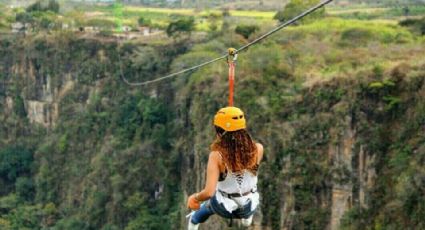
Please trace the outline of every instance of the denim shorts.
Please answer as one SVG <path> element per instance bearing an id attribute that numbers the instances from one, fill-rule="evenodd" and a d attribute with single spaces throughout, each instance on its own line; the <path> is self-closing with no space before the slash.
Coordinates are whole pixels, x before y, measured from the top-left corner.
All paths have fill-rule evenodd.
<path id="1" fill-rule="evenodd" d="M 255 209 L 251 211 L 251 201 L 247 204 L 242 207 L 239 208 L 230 213 L 230 212 L 226 210 L 223 204 L 218 203 L 215 194 L 211 199 L 205 202 L 201 205 L 201 208 L 194 213 L 191 218 L 191 222 L 194 224 L 197 224 L 205 222 L 211 215 L 216 214 L 224 218 L 233 219 L 244 219 L 248 218 L 255 213 Z"/>

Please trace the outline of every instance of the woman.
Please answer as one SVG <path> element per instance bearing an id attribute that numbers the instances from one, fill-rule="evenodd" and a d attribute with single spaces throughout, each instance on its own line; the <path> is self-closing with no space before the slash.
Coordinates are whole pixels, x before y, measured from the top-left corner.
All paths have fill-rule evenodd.
<path id="1" fill-rule="evenodd" d="M 263 156 L 263 146 L 258 143 L 254 143 L 246 130 L 246 122 L 244 114 L 239 108 L 233 107 L 227 107 L 219 110 L 215 116 L 214 121 L 216 132 L 216 140 L 212 143 L 207 168 L 207 175 L 205 188 L 201 191 L 191 195 L 188 199 L 188 208 L 196 211 L 192 213 L 188 226 L 189 230 L 195 230 L 213 214 L 217 214 L 225 218 L 233 218 L 242 219 L 242 224 L 246 226 L 251 225 L 253 215 L 259 203 L 259 195 L 257 191 L 257 173 L 259 164 Z"/>

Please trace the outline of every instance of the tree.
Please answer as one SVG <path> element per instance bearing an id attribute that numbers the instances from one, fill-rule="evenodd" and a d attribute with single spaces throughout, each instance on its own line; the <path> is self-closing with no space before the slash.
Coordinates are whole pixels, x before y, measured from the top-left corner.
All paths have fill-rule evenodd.
<path id="1" fill-rule="evenodd" d="M 59 3 L 55 0 L 49 0 L 49 1 L 48 5 L 47 10 L 49 10 L 53 12 L 58 13 L 60 8 L 60 7 Z"/>
<path id="2" fill-rule="evenodd" d="M 151 24 L 151 20 L 147 19 L 146 19 L 143 17 L 139 17 L 138 20 L 138 25 L 142 27 L 143 26 L 150 26 Z"/>
<path id="3" fill-rule="evenodd" d="M 25 177 L 18 177 L 15 184 L 15 189 L 17 196 L 21 199 L 25 201 L 31 201 L 34 199 L 35 193 L 35 187 L 34 182 L 31 178 Z"/>
<path id="4" fill-rule="evenodd" d="M 10 147 L 4 148 L 0 150 L 0 178 L 13 182 L 20 176 L 29 174 L 33 160 L 33 156 L 31 152 L 24 147 L 16 146 L 12 146 Z"/>
<path id="5" fill-rule="evenodd" d="M 38 1 L 32 4 L 26 8 L 27 13 L 28 12 L 39 11 L 51 11 L 57 13 L 59 12 L 60 8 L 60 7 L 59 3 L 55 0 L 49 0 L 48 2 L 44 1 Z"/>
<path id="6" fill-rule="evenodd" d="M 31 25 L 34 23 L 34 19 L 30 13 L 25 12 L 21 12 L 21 13 L 16 14 L 15 19 L 16 21 L 22 23 L 23 25 L 22 30 L 24 33 L 27 29 L 27 26 L 28 24 Z"/>
<path id="7" fill-rule="evenodd" d="M 241 35 L 246 39 L 247 39 L 251 36 L 250 35 L 259 30 L 259 27 L 255 25 L 238 25 L 235 29 L 235 31 L 236 33 Z"/>
<path id="8" fill-rule="evenodd" d="M 27 7 L 26 10 L 28 12 L 38 11 L 42 11 L 42 6 L 41 1 L 38 1 L 34 3 Z"/>
<path id="9" fill-rule="evenodd" d="M 413 30 L 413 31 L 418 33 L 422 35 L 425 35 L 425 17 L 424 17 L 420 19 L 409 18 L 399 22 L 399 25 L 403 26 L 408 27 Z"/>
<path id="10" fill-rule="evenodd" d="M 176 38 L 181 36 L 182 34 L 186 34 L 190 36 L 191 32 L 194 30 L 195 26 L 195 21 L 193 17 L 189 17 L 189 18 L 180 19 L 169 24 L 166 30 L 167 35 L 170 37 Z"/>
<path id="11" fill-rule="evenodd" d="M 408 6 L 406 6 L 403 8 L 404 14 L 406 17 L 409 16 L 410 10 Z"/>
<path id="12" fill-rule="evenodd" d="M 284 22 L 289 20 L 295 17 L 311 7 L 318 4 L 321 0 L 291 0 L 284 8 L 282 11 L 278 11 L 276 15 L 275 14 L 274 19 L 281 21 L 279 22 Z M 325 12 L 324 8 L 321 8 L 316 11 L 300 21 L 302 22 L 306 22 L 320 18 L 324 16 Z"/>
<path id="13" fill-rule="evenodd" d="M 209 28 L 210 30 L 214 32 L 215 31 L 218 29 L 218 23 L 219 23 L 222 16 L 222 15 L 215 13 L 211 13 L 210 15 L 209 13 L 207 20 L 208 18 Z"/>
<path id="14" fill-rule="evenodd" d="M 49 28 L 53 25 L 53 21 L 50 19 L 46 17 L 43 17 L 40 22 L 40 27 L 43 29 L 51 29 Z"/>
<path id="15" fill-rule="evenodd" d="M 140 75 L 151 75 L 159 69 L 161 64 L 161 58 L 157 51 L 154 48 L 150 47 L 137 47 L 139 48 L 135 49 L 134 54 L 131 56 L 132 66 Z"/>

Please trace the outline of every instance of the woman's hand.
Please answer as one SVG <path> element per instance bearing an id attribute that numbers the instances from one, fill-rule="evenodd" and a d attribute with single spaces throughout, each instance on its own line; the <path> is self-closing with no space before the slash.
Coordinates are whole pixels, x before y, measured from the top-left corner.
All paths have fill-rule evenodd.
<path id="1" fill-rule="evenodd" d="M 196 197 L 197 193 L 193 194 L 188 198 L 187 207 L 192 210 L 198 210 L 200 207 L 200 201 L 198 201 Z"/>

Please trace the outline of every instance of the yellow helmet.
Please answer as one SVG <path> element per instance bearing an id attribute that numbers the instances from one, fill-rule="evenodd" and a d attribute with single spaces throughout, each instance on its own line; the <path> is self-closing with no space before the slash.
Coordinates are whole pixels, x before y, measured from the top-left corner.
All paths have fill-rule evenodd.
<path id="1" fill-rule="evenodd" d="M 219 127 L 225 130 L 226 131 L 235 131 L 243 129 L 247 128 L 246 127 L 246 122 L 244 114 L 242 110 L 236 107 L 227 107 L 220 109 L 216 114 L 214 118 L 214 125 Z"/>

